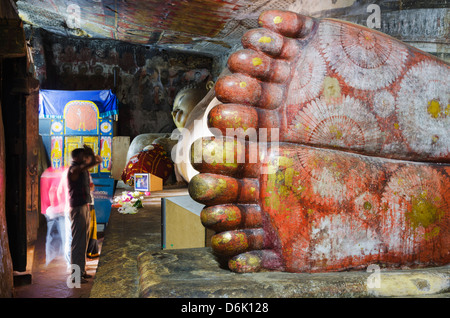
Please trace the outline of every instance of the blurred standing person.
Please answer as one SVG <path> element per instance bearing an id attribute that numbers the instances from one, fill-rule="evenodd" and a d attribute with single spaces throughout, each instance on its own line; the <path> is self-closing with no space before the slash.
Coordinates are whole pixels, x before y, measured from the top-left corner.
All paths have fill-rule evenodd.
<path id="1" fill-rule="evenodd" d="M 64 203 L 58 200 L 57 191 L 57 185 L 52 185 L 48 190 L 49 202 L 50 206 L 47 207 L 44 215 L 47 221 L 47 226 L 46 249 L 46 266 L 57 256 L 64 253 L 66 236 L 65 231 L 65 226 Z"/>
<path id="2" fill-rule="evenodd" d="M 88 170 L 102 162 L 101 156 L 95 155 L 91 148 L 85 145 L 84 148 L 78 148 L 73 150 L 71 154 L 72 158 L 71 164 L 68 170 L 67 180 L 68 190 L 68 198 L 70 207 L 69 216 L 71 223 L 72 240 L 71 245 L 71 264 L 79 267 L 80 283 L 87 283 L 86 278 L 92 277 L 85 272 L 87 250 L 89 235 L 90 214 L 89 205 L 92 201 L 90 193 L 90 182 Z M 72 275 L 77 274 L 73 267 Z M 72 276 L 72 281 L 75 281 L 75 277 Z"/>
<path id="3" fill-rule="evenodd" d="M 68 167 L 66 167 L 63 172 L 61 178 L 58 188 L 57 192 L 59 201 L 64 202 L 65 229 L 65 240 L 64 253 L 67 264 L 68 269 L 72 268 L 71 267 L 71 258 L 70 254 L 72 238 L 71 231 L 71 221 L 69 216 L 70 210 L 68 187 Z"/>

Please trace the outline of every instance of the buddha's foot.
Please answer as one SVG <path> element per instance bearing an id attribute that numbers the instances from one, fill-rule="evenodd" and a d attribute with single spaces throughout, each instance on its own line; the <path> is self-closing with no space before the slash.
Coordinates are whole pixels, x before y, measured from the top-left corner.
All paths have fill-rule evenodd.
<path id="1" fill-rule="evenodd" d="M 243 138 L 221 140 L 219 134 L 214 141 L 200 140 L 202 161 L 194 158 L 194 167 L 201 173 L 190 181 L 189 190 L 192 197 L 207 206 L 201 216 L 203 224 L 217 232 L 212 241 L 214 251 L 229 258 L 229 268 L 238 272 L 249 272 L 263 269 L 299 272 L 332 271 L 365 267 L 376 262 L 392 266 L 430 266 L 450 263 L 450 165 L 450 110 L 448 80 L 450 72 L 447 64 L 383 34 L 360 26 L 333 20 L 318 20 L 288 12 L 268 11 L 261 15 L 259 21 L 262 28 L 250 31 L 243 38 L 244 50 L 234 53 L 228 62 L 232 75 L 221 78 L 216 85 L 216 96 L 223 104 L 217 106 L 209 113 L 209 125 L 229 136 L 230 129 L 247 134 L 250 142 L 246 143 L 244 160 L 239 160 L 242 151 Z M 255 152 L 251 132 L 260 138 L 261 127 L 269 129 L 267 144 L 260 141 L 257 146 L 269 147 L 269 152 L 263 156 L 258 153 L 256 162 L 249 160 Z M 278 151 L 273 151 L 275 137 L 281 141 Z"/>

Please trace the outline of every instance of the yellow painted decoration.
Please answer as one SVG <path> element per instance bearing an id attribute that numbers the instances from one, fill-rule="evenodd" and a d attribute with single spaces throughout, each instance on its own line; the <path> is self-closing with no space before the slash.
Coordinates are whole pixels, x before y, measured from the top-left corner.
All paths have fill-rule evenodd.
<path id="1" fill-rule="evenodd" d="M 428 198 L 426 192 L 422 192 L 418 197 L 412 197 L 412 206 L 411 211 L 406 214 L 410 222 L 412 227 L 415 229 L 420 226 L 426 228 L 433 224 L 440 221 L 441 218 L 444 213 Z"/>
<path id="2" fill-rule="evenodd" d="M 51 151 L 52 167 L 55 168 L 61 168 L 62 160 L 62 151 L 59 143 L 56 139 L 53 147 Z"/>
<path id="3" fill-rule="evenodd" d="M 339 140 L 340 139 L 342 138 L 343 134 L 341 130 L 337 126 L 333 125 L 329 127 L 330 133 L 334 134 L 334 137 Z"/>
<path id="4" fill-rule="evenodd" d="M 256 57 L 252 59 L 252 62 L 254 66 L 257 66 L 262 64 L 262 59 L 258 57 Z"/>
<path id="5" fill-rule="evenodd" d="M 263 36 L 257 41 L 260 43 L 270 43 L 272 40 L 272 38 L 267 36 Z"/>
<path id="6" fill-rule="evenodd" d="M 243 81 L 244 82 L 240 82 L 239 85 L 241 88 L 245 88 L 247 85 L 247 83 Z"/>
<path id="7" fill-rule="evenodd" d="M 368 201 L 364 202 L 364 206 L 363 204 L 365 210 L 371 210 L 372 208 L 372 204 Z"/>
<path id="8" fill-rule="evenodd" d="M 282 22 L 283 20 L 280 16 L 276 16 L 273 21 L 275 24 L 278 24 Z"/>
<path id="9" fill-rule="evenodd" d="M 431 114 L 432 117 L 435 118 L 439 117 L 439 116 L 441 112 L 441 108 L 439 102 L 435 100 L 433 100 L 428 103 L 428 113 Z"/>
<path id="10" fill-rule="evenodd" d="M 107 139 L 103 139 L 101 150 L 101 152 L 100 154 L 103 160 L 102 164 L 101 165 L 101 172 L 109 172 L 110 170 L 111 150 L 109 143 Z"/>

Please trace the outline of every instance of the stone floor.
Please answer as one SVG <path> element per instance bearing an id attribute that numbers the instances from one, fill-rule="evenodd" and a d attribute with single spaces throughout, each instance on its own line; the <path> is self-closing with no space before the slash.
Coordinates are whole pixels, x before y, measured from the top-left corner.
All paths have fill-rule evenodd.
<path id="1" fill-rule="evenodd" d="M 148 251 L 159 251 L 161 247 L 161 197 L 188 195 L 187 188 L 177 188 L 171 189 L 169 188 L 162 191 L 154 192 L 143 201 L 144 208 L 138 209 L 137 214 L 120 214 L 117 210 L 113 208 L 111 214 L 109 223 L 105 231 L 105 237 L 96 275 L 90 296 L 94 298 L 134 298 L 139 297 L 139 287 L 138 256 L 142 253 Z M 119 194 L 127 188 L 118 188 L 115 194 Z"/>
<path id="2" fill-rule="evenodd" d="M 138 214 L 130 215 L 119 214 L 116 208 L 112 208 L 110 220 L 104 232 L 98 232 L 100 257 L 87 261 L 87 272 L 94 277 L 89 279 L 87 284 L 81 284 L 79 288 L 70 288 L 67 284 L 67 265 L 62 255 L 58 256 L 46 265 L 45 245 L 47 228 L 45 218 L 41 216 L 38 238 L 35 244 L 32 268 L 32 284 L 21 283 L 14 286 L 14 298 L 135 298 L 139 296 L 139 276 L 137 264 L 137 259 L 139 254 L 148 250 L 159 250 L 161 238 L 160 234 L 161 220 L 161 198 L 188 194 L 186 187 L 174 187 L 154 192 L 144 200 L 144 208 L 138 210 Z M 119 195 L 124 191 L 132 189 L 119 183 L 115 195 Z"/>
<path id="3" fill-rule="evenodd" d="M 395 270 L 381 269 L 377 271 L 354 271 L 319 273 L 308 273 L 264 272 L 240 274 L 233 273 L 227 269 L 219 268 L 217 260 L 212 254 L 209 248 L 166 250 L 155 252 L 145 252 L 138 256 L 138 265 L 140 272 L 140 296 L 150 298 L 170 297 L 179 298 L 328 298 L 421 297 L 431 297 L 450 298 L 450 266 L 422 269 L 411 269 Z"/>
<path id="4" fill-rule="evenodd" d="M 90 294 L 97 268 L 99 258 L 87 259 L 86 268 L 87 273 L 93 276 L 86 284 L 80 284 L 79 288 L 74 288 L 67 284 L 67 279 L 70 273 L 67 269 L 67 264 L 62 254 L 57 256 L 47 264 L 45 252 L 46 234 L 47 228 L 44 218 L 40 223 L 37 240 L 34 247 L 34 254 L 31 272 L 31 284 L 24 282 L 21 283 L 22 279 L 17 279 L 18 283 L 14 286 L 14 298 L 88 298 Z M 101 252 L 103 237 L 102 233 L 98 233 L 98 239 L 99 251 Z"/>

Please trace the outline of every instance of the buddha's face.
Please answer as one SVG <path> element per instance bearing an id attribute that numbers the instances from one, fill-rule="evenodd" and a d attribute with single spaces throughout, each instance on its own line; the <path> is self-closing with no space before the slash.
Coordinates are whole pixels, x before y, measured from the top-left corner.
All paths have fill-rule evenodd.
<path id="1" fill-rule="evenodd" d="M 184 128 L 187 119 L 189 115 L 194 108 L 203 98 L 206 94 L 208 90 L 201 88 L 188 88 L 186 89 L 182 89 L 176 96 L 174 101 L 172 114 L 175 125 L 179 128 Z"/>

